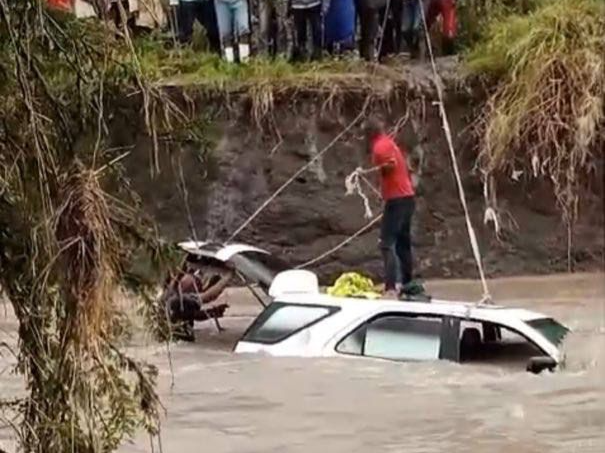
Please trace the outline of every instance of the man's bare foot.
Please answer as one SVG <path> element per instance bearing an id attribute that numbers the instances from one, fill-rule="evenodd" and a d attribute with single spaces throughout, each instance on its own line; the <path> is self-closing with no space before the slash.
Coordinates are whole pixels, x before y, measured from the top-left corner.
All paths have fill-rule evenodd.
<path id="1" fill-rule="evenodd" d="M 388 290 L 383 293 L 383 299 L 393 300 L 397 300 L 398 298 L 398 292 L 395 290 Z"/>

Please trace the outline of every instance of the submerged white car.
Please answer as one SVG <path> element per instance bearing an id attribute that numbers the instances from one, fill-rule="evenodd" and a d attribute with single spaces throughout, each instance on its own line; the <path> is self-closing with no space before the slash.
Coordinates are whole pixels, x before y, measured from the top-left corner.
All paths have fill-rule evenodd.
<path id="1" fill-rule="evenodd" d="M 268 252 L 245 245 L 213 246 L 211 251 L 203 251 L 208 245 L 200 243 L 181 247 L 189 252 L 231 262 L 246 281 L 260 286 L 271 301 L 249 327 L 235 347 L 235 353 L 261 353 L 276 356 L 321 357 L 361 357 L 405 361 L 434 360 L 442 359 L 465 363 L 496 363 L 516 366 L 520 365 L 533 372 L 556 368 L 564 359 L 560 346 L 569 329 L 548 316 L 524 309 L 433 299 L 427 296 L 404 300 L 375 300 L 337 297 L 321 293 L 316 275 L 305 270 L 284 270 L 285 264 L 279 260 L 270 259 Z"/>

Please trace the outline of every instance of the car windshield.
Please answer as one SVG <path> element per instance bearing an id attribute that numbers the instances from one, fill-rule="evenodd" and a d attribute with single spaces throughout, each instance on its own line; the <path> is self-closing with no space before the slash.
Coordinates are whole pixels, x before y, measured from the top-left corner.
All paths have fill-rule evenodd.
<path id="1" fill-rule="evenodd" d="M 550 318 L 543 318 L 530 321 L 526 321 L 528 325 L 538 331 L 554 345 L 559 346 L 569 331 L 570 330 L 556 321 Z"/>

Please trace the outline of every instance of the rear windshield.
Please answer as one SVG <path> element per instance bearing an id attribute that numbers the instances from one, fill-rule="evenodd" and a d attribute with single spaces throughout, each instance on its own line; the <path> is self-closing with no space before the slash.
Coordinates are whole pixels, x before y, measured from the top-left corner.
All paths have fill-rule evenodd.
<path id="1" fill-rule="evenodd" d="M 267 290 L 277 274 L 292 268 L 286 262 L 272 255 L 264 253 L 248 251 L 246 252 L 241 252 L 233 256 L 230 260 L 245 277 L 259 283 L 261 287 Z"/>
<path id="2" fill-rule="evenodd" d="M 273 301 L 253 323 L 245 334 L 242 340 L 248 342 L 271 344 L 277 343 L 302 330 L 324 319 L 337 311 L 336 307 L 313 305 L 287 304 Z"/>
<path id="3" fill-rule="evenodd" d="M 569 331 L 567 328 L 554 320 L 550 318 L 546 318 L 542 319 L 538 319 L 530 321 L 526 321 L 528 325 L 538 331 L 554 345 L 559 346 Z"/>

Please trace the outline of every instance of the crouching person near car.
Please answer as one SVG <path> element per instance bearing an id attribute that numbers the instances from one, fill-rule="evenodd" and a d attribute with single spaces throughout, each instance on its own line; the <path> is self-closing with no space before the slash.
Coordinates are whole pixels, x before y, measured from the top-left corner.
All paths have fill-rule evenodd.
<path id="1" fill-rule="evenodd" d="M 233 269 L 220 269 L 203 277 L 201 270 L 190 267 L 187 271 L 177 276 L 169 286 L 165 299 L 165 305 L 170 323 L 173 329 L 173 334 L 175 338 L 187 341 L 194 341 L 194 321 L 202 321 L 222 317 L 228 304 L 208 305 L 219 297 L 226 287 L 233 276 Z"/>
<path id="2" fill-rule="evenodd" d="M 240 63 L 247 62 L 250 57 L 250 39 L 249 12 L 247 0 L 216 0 L 215 5 L 219 31 L 222 45 L 224 58 L 229 62 L 235 62 L 235 45 L 238 44 L 238 60 Z"/>

